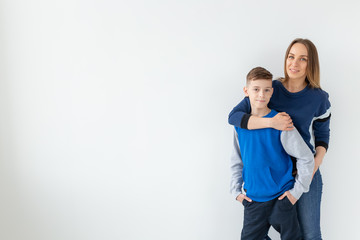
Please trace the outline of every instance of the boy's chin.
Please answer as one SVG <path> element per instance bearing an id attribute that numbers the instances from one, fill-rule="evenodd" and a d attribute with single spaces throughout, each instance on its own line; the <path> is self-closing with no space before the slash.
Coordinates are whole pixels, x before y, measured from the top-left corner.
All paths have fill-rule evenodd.
<path id="1" fill-rule="evenodd" d="M 258 103 L 256 106 L 259 108 L 267 108 L 268 103 L 264 103 L 266 102 L 262 103 Z"/>

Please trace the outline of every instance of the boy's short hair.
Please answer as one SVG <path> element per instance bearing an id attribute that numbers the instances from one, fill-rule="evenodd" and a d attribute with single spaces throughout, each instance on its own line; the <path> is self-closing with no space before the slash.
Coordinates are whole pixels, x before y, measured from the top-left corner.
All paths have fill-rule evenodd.
<path id="1" fill-rule="evenodd" d="M 248 85 L 250 81 L 258 80 L 259 79 L 272 80 L 273 76 L 269 71 L 264 68 L 260 67 L 256 67 L 251 70 L 250 71 L 247 75 L 246 80 L 247 80 L 246 83 Z"/>

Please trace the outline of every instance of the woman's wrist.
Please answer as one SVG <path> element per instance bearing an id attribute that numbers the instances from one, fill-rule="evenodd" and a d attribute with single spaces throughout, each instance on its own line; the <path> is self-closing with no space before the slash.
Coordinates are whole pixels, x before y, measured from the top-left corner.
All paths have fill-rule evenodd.
<path id="1" fill-rule="evenodd" d="M 322 163 L 324 157 L 326 153 L 326 149 L 323 147 L 322 146 L 318 146 L 317 148 L 316 146 L 316 153 L 314 159 L 315 163 L 314 170 L 314 174 L 318 169 L 319 167 Z"/>
<path id="2" fill-rule="evenodd" d="M 274 117 L 270 118 L 269 117 L 266 123 L 267 127 L 270 128 L 274 128 Z"/>

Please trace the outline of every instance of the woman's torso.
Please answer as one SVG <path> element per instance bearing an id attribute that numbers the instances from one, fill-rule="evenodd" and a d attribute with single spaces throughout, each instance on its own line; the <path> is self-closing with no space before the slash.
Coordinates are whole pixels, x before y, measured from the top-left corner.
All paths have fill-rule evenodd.
<path id="1" fill-rule="evenodd" d="M 289 114 L 295 126 L 298 130 L 301 135 L 310 148 L 314 153 L 314 143 L 313 130 L 312 126 L 314 121 L 329 111 L 330 105 L 328 98 L 328 94 L 324 91 L 320 89 L 314 89 L 307 86 L 302 90 L 298 92 L 294 93 L 289 92 L 283 85 L 280 81 L 274 79 L 273 84 L 274 92 L 270 101 L 269 107 L 279 112 L 285 112 Z"/>

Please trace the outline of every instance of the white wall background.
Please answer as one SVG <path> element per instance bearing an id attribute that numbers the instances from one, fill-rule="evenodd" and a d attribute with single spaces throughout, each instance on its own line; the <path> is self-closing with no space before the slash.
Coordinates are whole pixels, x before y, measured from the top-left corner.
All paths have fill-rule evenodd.
<path id="1" fill-rule="evenodd" d="M 330 95 L 332 104 L 331 141 L 330 148 L 322 167 L 324 186 L 322 209 L 322 227 L 324 240 L 355 239 L 358 234 L 360 208 L 358 202 L 359 168 L 358 135 L 360 57 L 359 3 L 355 1 L 246 1 L 224 0 L 213 1 L 197 0 L 118 1 L 112 0 L 32 0 L 1 0 L 0 5 L 0 197 L 0 239 L 13 240 L 135 240 L 145 239 L 202 240 L 239 239 L 242 223 L 242 206 L 233 200 L 229 192 L 229 161 L 233 129 L 227 124 L 227 113 L 241 100 L 245 75 L 251 68 L 259 65 L 267 68 L 276 76 L 283 76 L 283 57 L 288 44 L 296 37 L 310 38 L 316 45 L 320 54 L 322 86 Z M 271 232 L 272 239 L 280 239 L 275 232 Z"/>

